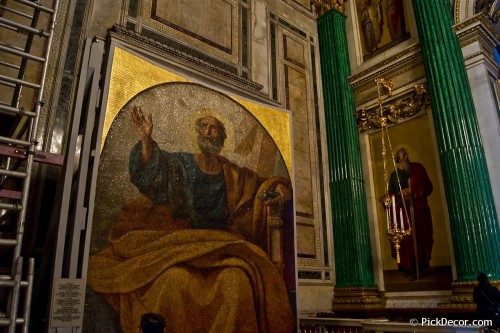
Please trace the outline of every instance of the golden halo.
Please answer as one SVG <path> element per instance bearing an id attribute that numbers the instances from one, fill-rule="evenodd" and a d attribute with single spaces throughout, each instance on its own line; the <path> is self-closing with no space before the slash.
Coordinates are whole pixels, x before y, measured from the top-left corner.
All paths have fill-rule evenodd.
<path id="1" fill-rule="evenodd" d="M 408 159 L 409 158 L 411 154 L 410 155 L 410 150 L 408 145 L 406 144 L 400 144 L 393 149 L 391 158 L 394 160 L 395 160 L 396 155 L 399 150 L 404 149 L 408 155 Z"/>

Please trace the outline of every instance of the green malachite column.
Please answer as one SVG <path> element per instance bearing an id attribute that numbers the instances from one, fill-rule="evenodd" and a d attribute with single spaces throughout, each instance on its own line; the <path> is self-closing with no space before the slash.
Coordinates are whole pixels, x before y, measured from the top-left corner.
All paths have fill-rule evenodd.
<path id="1" fill-rule="evenodd" d="M 317 19 L 321 67 L 328 147 L 332 218 L 333 224 L 336 287 L 375 287 L 365 193 L 363 181 L 360 154 L 359 140 L 354 116 L 355 108 L 353 93 L 347 79 L 350 74 L 350 70 L 345 23 L 346 16 L 337 10 L 332 10 Z"/>
<path id="2" fill-rule="evenodd" d="M 432 111 L 440 157 L 448 207 L 457 275 L 457 281 L 474 281 L 478 272 L 483 271 L 491 274 L 493 280 L 500 280 L 500 229 L 496 212 L 475 110 L 470 87 L 458 38 L 452 30 L 453 20 L 452 11 L 449 0 L 413 0 L 415 14 L 431 99 Z"/>

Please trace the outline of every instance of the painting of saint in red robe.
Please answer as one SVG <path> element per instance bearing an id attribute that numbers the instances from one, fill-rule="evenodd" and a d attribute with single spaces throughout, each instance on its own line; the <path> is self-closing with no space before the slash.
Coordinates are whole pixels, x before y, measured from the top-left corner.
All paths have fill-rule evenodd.
<path id="1" fill-rule="evenodd" d="M 433 186 L 424 166 L 420 163 L 415 162 L 411 162 L 405 149 L 400 149 L 395 155 L 395 159 L 397 166 L 397 170 L 393 171 L 390 177 L 389 184 L 389 194 L 396 197 L 394 213 L 390 221 L 396 220 L 396 225 L 401 228 L 402 227 L 406 230 L 411 230 L 410 234 L 403 237 L 400 244 L 398 269 L 403 275 L 407 276 L 410 281 L 414 281 L 417 277 L 417 271 L 420 278 L 428 273 L 434 241 L 433 236 L 433 226 L 431 212 L 428 202 L 428 196 L 433 192 Z M 393 258 L 396 258 L 396 252 L 393 245 L 391 246 Z"/>

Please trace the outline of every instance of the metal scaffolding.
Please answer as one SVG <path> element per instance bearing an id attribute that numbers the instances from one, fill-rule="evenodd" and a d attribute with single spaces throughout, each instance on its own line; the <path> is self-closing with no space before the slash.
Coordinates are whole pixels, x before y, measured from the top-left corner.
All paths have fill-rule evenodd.
<path id="1" fill-rule="evenodd" d="M 27 266 L 23 264 L 22 249 L 29 198 L 30 184 L 34 162 L 50 163 L 49 154 L 38 151 L 37 132 L 41 111 L 44 106 L 43 95 L 47 72 L 48 57 L 51 51 L 52 42 L 58 5 L 58 0 L 53 1 L 50 6 L 41 5 L 42 1 L 8 0 L 0 3 L 0 161 L 0 252 L 2 256 L 0 271 L 0 292 L 6 297 L 6 301 L 0 304 L 0 327 L 7 327 L 5 332 L 14 333 L 18 327 L 23 332 L 28 332 L 35 265 L 34 258 L 30 258 Z M 11 260 L 6 258 L 11 255 Z"/>

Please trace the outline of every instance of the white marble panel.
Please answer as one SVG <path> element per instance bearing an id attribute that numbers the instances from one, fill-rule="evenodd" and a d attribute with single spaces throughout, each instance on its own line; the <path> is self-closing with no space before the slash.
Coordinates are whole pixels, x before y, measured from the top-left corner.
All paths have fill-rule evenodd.
<path id="1" fill-rule="evenodd" d="M 270 90 L 269 85 L 270 75 L 269 58 L 270 58 L 268 46 L 269 27 L 267 17 L 267 5 L 265 1 L 257 0 L 252 0 L 251 24 L 252 28 L 251 39 L 251 59 L 250 63 L 251 71 L 251 79 L 263 86 L 262 92 L 268 94 Z"/>
<path id="2" fill-rule="evenodd" d="M 500 154 L 497 153 L 500 151 L 500 120 L 498 116 L 497 104 L 495 100 L 497 97 L 492 89 L 490 77 L 485 63 L 483 62 L 471 67 L 469 67 L 467 71 L 472 92 L 479 126 L 483 143 L 490 180 L 497 213 L 497 216 L 500 216 Z"/>
<path id="3" fill-rule="evenodd" d="M 303 43 L 299 41 L 297 41 L 291 36 L 284 36 L 285 40 L 285 48 L 284 50 L 286 59 L 295 63 L 301 66 L 305 66 L 305 52 Z"/>
<path id="4" fill-rule="evenodd" d="M 316 286 L 304 285 L 299 285 L 297 293 L 298 303 L 298 313 L 300 314 L 315 313 L 320 312 L 331 311 L 332 306 L 333 292 L 333 285 Z"/>

